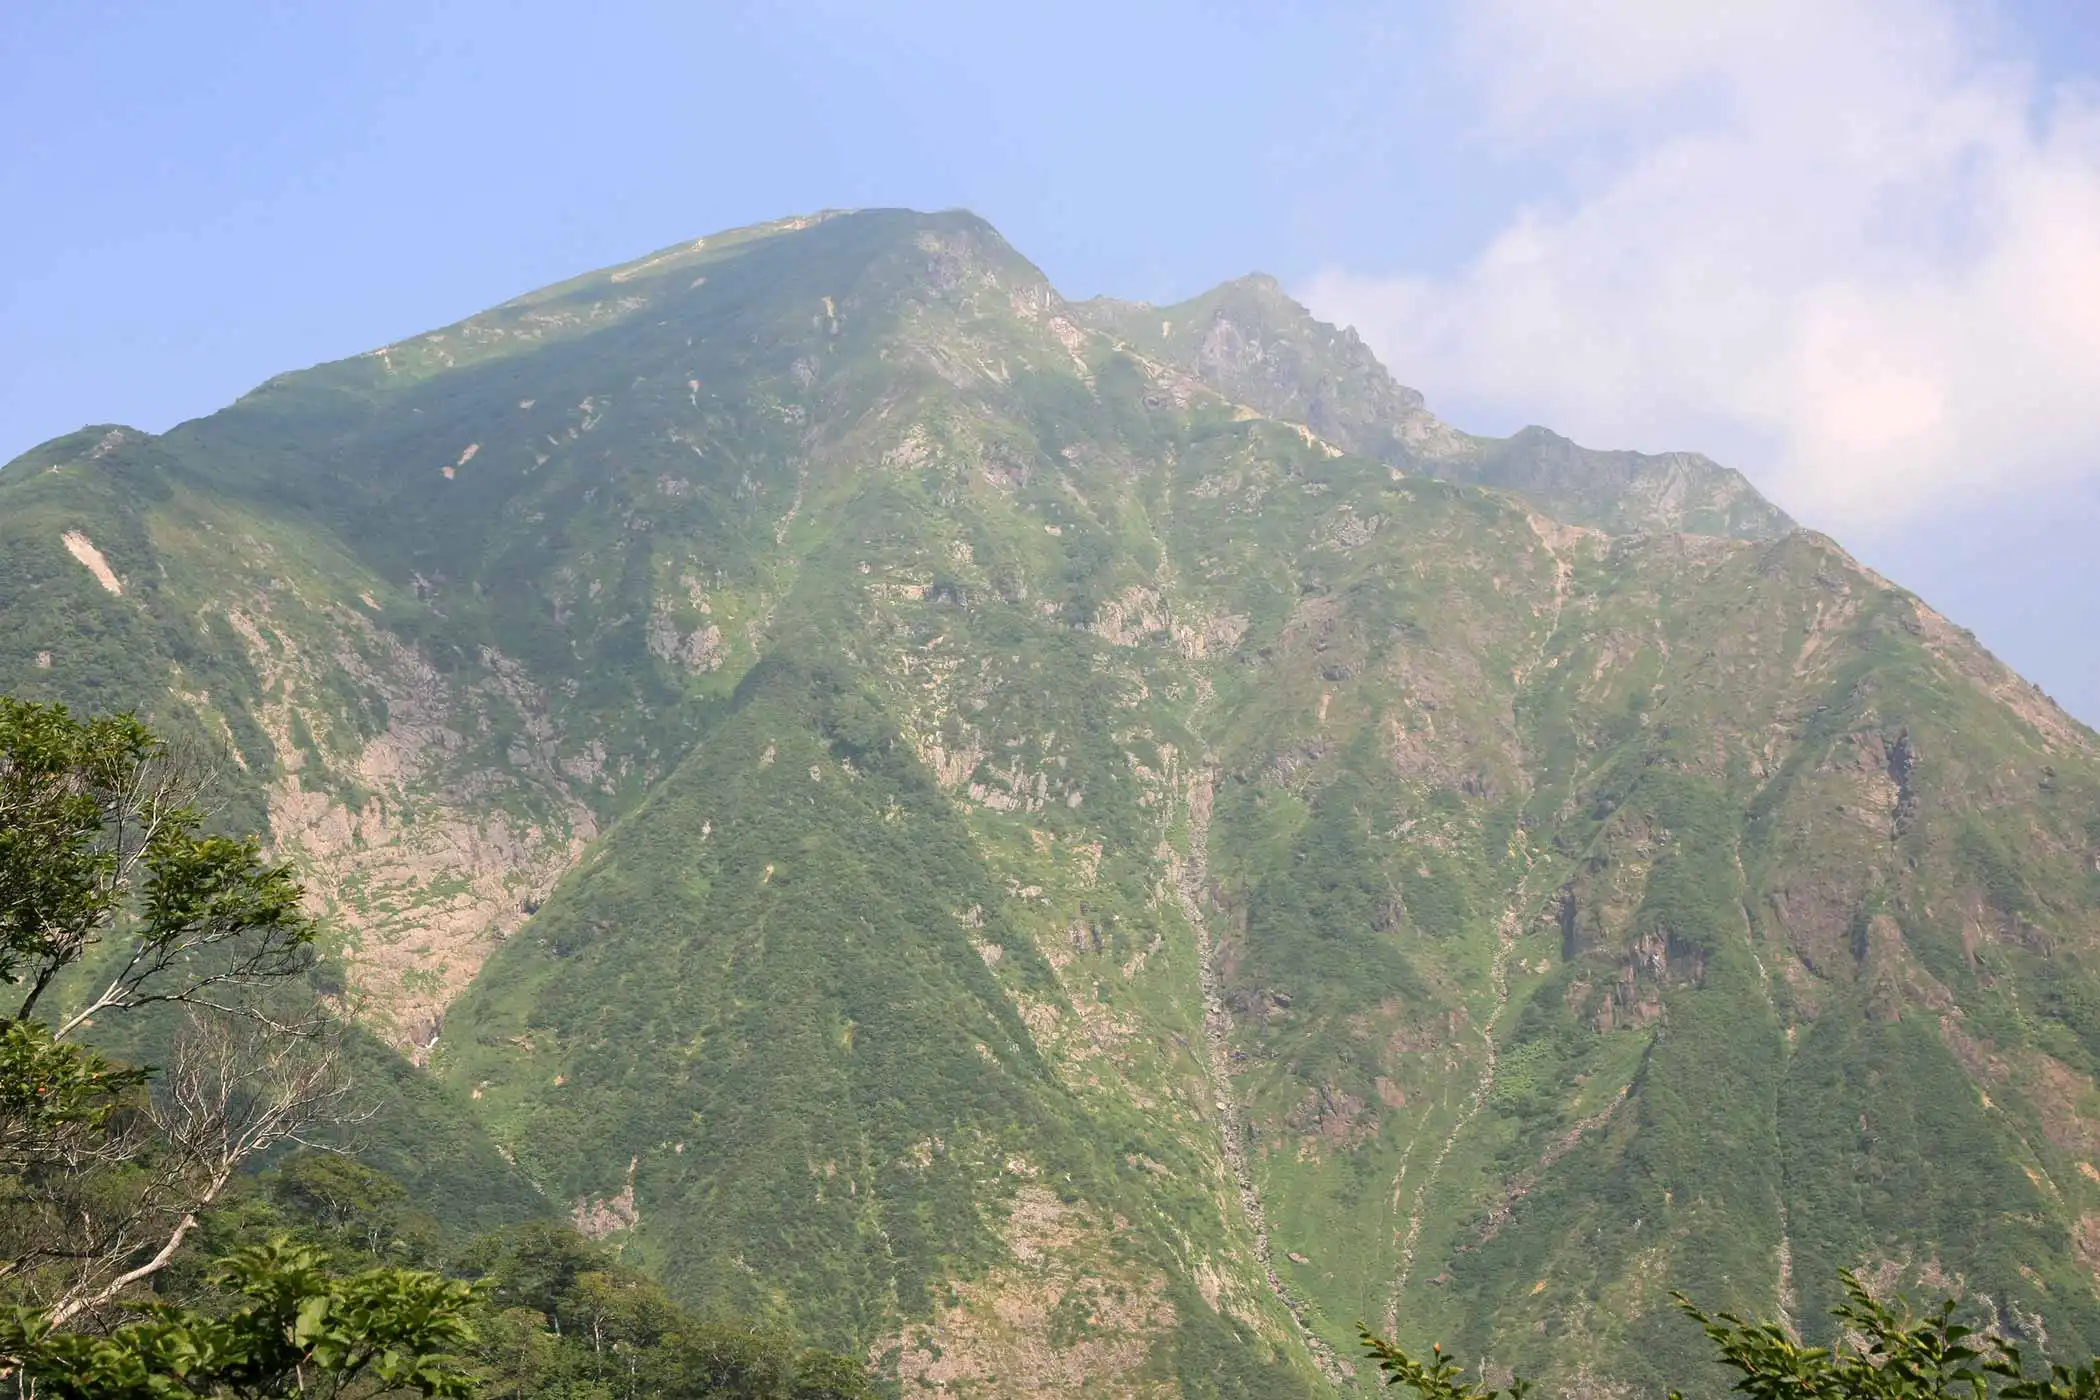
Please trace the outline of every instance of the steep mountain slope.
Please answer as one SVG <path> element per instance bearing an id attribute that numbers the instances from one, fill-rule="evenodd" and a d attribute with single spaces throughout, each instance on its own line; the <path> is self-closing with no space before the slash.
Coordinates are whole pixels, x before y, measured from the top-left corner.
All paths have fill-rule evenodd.
<path id="1" fill-rule="evenodd" d="M 1357 1318 L 1585 1392 L 1702 1380 L 1669 1289 L 1818 1326 L 1841 1264 L 1940 1287 L 2061 1352 L 2100 1345 L 2100 754 L 2094 738 L 1935 614 L 1702 458 L 1590 453 L 1535 429 L 1498 443 L 1445 428 L 1359 345 L 1251 279 L 1174 309 L 1066 301 L 978 219 L 882 211 L 786 221 L 679 246 L 350 361 L 291 375 L 162 438 L 102 428 L 46 445 L 0 472 L 0 688 L 142 708 L 236 754 L 228 792 L 304 864 L 343 936 L 344 1004 L 428 1070 L 541 1192 L 693 1302 L 774 1316 L 884 1359 L 908 1393 L 1309 1394 L 1342 1382 Z"/>
<path id="2" fill-rule="evenodd" d="M 321 542 L 176 485 L 175 459 L 156 440 L 125 428 L 95 428 L 43 446 L 0 471 L 0 690 L 100 711 L 128 708 L 150 717 L 161 732 L 207 756 L 224 754 L 208 793 L 214 824 L 236 832 L 269 830 L 299 853 L 319 893 L 332 867 L 323 848 L 300 846 L 283 798 L 298 791 L 328 711 L 305 692 L 262 684 L 280 657 L 241 644 L 253 601 L 291 586 L 271 575 L 279 558 L 304 559 L 318 566 L 310 590 L 332 561 Z M 550 1208 L 466 1110 L 464 1096 L 414 1070 L 385 1040 L 392 1018 L 375 1015 L 345 1038 L 344 1060 L 370 1118 L 357 1127 L 358 1150 L 416 1190 L 423 1208 L 447 1225 L 468 1232 L 545 1214 Z M 395 967 L 340 939 L 315 980 L 320 995 L 345 998 L 345 953 L 362 982 L 392 984 Z M 148 1015 L 103 1033 L 103 1049 L 164 1063 L 168 1024 Z M 410 891 L 418 915 L 441 921 L 460 867 L 448 858 L 434 889 Z M 355 853 L 368 877 L 394 868 L 393 852 L 359 843 Z M 223 529 L 235 533 L 245 564 L 216 544 L 194 547 Z M 295 728 L 305 749 L 274 749 L 273 731 Z M 356 694 L 354 679 L 337 674 L 327 695 Z M 422 975 L 436 983 L 442 970 L 434 962 Z"/>

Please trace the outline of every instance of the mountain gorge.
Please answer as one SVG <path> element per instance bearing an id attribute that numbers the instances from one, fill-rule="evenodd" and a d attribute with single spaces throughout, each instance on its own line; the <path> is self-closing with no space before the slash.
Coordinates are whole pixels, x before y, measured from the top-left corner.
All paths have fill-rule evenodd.
<path id="1" fill-rule="evenodd" d="M 381 1114 L 360 1144 L 454 1215 L 561 1214 L 697 1308 L 773 1319 L 873 1358 L 905 1394 L 1312 1395 L 1371 1384 L 1349 1361 L 1358 1320 L 1581 1396 L 1722 1384 L 1670 1290 L 1819 1332 L 1845 1266 L 1896 1286 L 1957 1292 L 1993 1324 L 2068 1358 L 2100 1345 L 2100 743 L 1966 633 L 1702 456 L 1589 451 L 1540 428 L 1493 440 L 1444 425 L 1361 344 L 1252 277 L 1174 307 L 1071 300 L 974 216 L 875 210 L 786 220 L 685 243 L 355 358 L 275 378 L 223 411 L 158 435 L 103 425 L 47 443 L 0 469 L 0 691 L 140 714 L 225 756 L 223 822 L 267 834 L 297 864 L 330 931 L 332 997 L 364 1032 Z"/>

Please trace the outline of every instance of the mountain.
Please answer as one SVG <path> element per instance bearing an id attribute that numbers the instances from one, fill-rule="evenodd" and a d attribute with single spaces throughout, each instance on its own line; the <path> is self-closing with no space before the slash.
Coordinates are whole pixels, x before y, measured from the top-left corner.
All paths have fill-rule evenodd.
<path id="1" fill-rule="evenodd" d="M 275 378 L 224 411 L 156 436 L 105 426 L 44 444 L 0 471 L 0 690 L 140 711 L 229 754 L 227 821 L 263 827 L 301 866 L 338 942 L 344 1008 L 416 1066 L 394 1142 L 436 1117 L 468 1137 L 452 1183 L 507 1171 L 693 1305 L 773 1319 L 877 1358 L 907 1394 L 1308 1395 L 1369 1383 L 1348 1360 L 1358 1319 L 1581 1395 L 1724 1388 L 1669 1290 L 1821 1330 L 1840 1266 L 1935 1290 L 2063 1357 L 2100 1349 L 2100 742 L 1948 621 L 1700 456 L 1589 452 L 1539 429 L 1493 441 L 1445 427 L 1360 344 L 1251 278 L 1174 308 L 1071 301 L 974 216 L 869 211 L 792 219 L 682 244 L 349 360 Z"/>

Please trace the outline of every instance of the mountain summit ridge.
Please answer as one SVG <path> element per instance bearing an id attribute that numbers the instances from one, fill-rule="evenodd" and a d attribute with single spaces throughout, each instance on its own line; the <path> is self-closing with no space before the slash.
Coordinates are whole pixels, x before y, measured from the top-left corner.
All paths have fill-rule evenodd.
<path id="1" fill-rule="evenodd" d="M 1757 538 L 1784 532 L 1794 524 L 1737 472 L 1693 451 L 1650 454 L 1584 448 L 1537 425 L 1500 439 L 1462 432 L 1434 417 L 1420 392 L 1398 383 L 1352 329 L 1319 322 L 1270 273 L 1251 272 L 1183 302 L 1161 306 L 1106 297 L 1070 302 L 984 218 L 963 208 L 927 215 L 906 209 L 828 209 L 740 227 L 668 245 L 632 259 L 521 294 L 464 320 L 362 353 L 385 364 L 420 351 L 443 368 L 510 340 L 538 341 L 638 311 L 650 301 L 634 293 L 674 282 L 679 268 L 741 244 L 797 233 L 836 219 L 904 222 L 920 238 L 945 233 L 985 247 L 989 261 L 1021 276 L 1018 292 L 1043 299 L 1084 327 L 1128 338 L 1133 347 L 1170 350 L 1167 358 L 1193 365 L 1207 383 L 1271 417 L 1301 423 L 1346 449 L 1422 474 L 1515 490 L 1565 521 L 1623 533 L 1673 529 Z M 584 313 L 543 310 L 551 304 L 625 287 L 629 294 L 594 300 Z M 1200 344 L 1163 329 L 1202 325 Z M 246 400 L 283 380 L 279 375 L 242 398 Z M 516 313 L 516 323 L 500 325 L 502 313 Z M 955 275 L 952 266 L 935 270 L 935 278 Z M 456 338 L 459 349 L 438 348 Z"/>
<path id="2" fill-rule="evenodd" d="M 1684 1384 L 1701 1349 L 1667 1306 L 1667 1288 L 1816 1327 L 1840 1264 L 1968 1282 L 1971 1303 L 2073 1350 L 2100 1342 L 2100 745 L 1937 614 L 1696 455 L 1596 454 L 1540 431 L 1482 440 L 1446 427 L 1360 343 L 1252 278 L 1169 308 L 1069 300 L 975 215 L 869 211 L 754 226 L 661 250 L 353 358 L 273 378 L 230 407 L 157 436 L 87 428 L 0 470 L 0 689 L 141 714 L 227 755 L 226 821 L 271 834 L 329 924 L 339 1001 L 413 1063 L 395 1070 L 478 1135 L 444 1170 L 515 1174 L 691 1303 L 779 1321 L 871 1356 L 911 1395 L 1312 1395 L 1371 1382 L 1345 1369 L 1358 1317 L 1574 1388 Z"/>
<path id="3" fill-rule="evenodd" d="M 1557 518 L 1618 533 L 1670 530 L 1765 539 L 1796 527 L 1788 516 L 1763 498 L 1742 474 L 1693 451 L 1653 454 L 1587 449 L 1538 426 L 1501 439 L 1466 433 L 1435 418 L 1421 393 L 1398 383 L 1353 330 L 1319 321 L 1270 275 L 1253 273 L 1166 308 L 1102 298 L 1077 305 L 1079 314 L 1102 328 L 1199 366 L 1206 381 L 1270 416 L 1301 422 L 1344 449 L 1420 474 L 1517 491 Z"/>

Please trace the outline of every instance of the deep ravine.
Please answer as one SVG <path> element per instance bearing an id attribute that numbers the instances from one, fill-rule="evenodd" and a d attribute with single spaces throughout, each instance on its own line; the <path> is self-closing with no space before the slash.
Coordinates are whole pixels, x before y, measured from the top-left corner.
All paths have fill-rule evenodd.
<path id="1" fill-rule="evenodd" d="M 1480 1028 L 1484 1058 L 1471 1095 L 1430 1162 L 1415 1191 L 1404 1231 L 1400 1234 L 1400 1258 L 1390 1291 L 1384 1321 L 1387 1336 L 1396 1335 L 1403 1294 L 1412 1276 L 1427 1204 L 1445 1163 L 1460 1138 L 1485 1105 L 1494 1088 L 1497 1066 L 1495 1032 L 1509 1001 L 1508 967 L 1529 903 L 1537 853 L 1527 853 L 1526 864 L 1497 927 L 1497 944 L 1490 963 L 1492 1010 Z M 1534 653 L 1513 675 L 1517 695 L 1543 666 L 1564 620 L 1573 577 L 1572 567 L 1554 546 L 1551 532 L 1534 516 L 1530 522 L 1552 561 L 1554 572 L 1552 610 Z M 1394 1209 L 1405 1195 L 1404 1182 L 1414 1147 L 1411 1143 L 1401 1162 L 1393 1183 Z"/>
<path id="2" fill-rule="evenodd" d="M 1245 1118 L 1231 1074 L 1230 1015 L 1223 998 L 1218 946 L 1205 908 L 1209 901 L 1208 834 L 1217 770 L 1206 753 L 1202 767 L 1189 777 L 1183 799 L 1188 829 L 1186 857 L 1171 869 L 1174 898 L 1195 936 L 1204 1013 L 1204 1039 L 1224 1162 L 1231 1173 L 1253 1236 L 1257 1259 L 1272 1292 L 1289 1312 L 1317 1366 L 1332 1384 L 1345 1385 L 1349 1373 L 1307 1319 L 1305 1306 L 1292 1293 L 1277 1272 L 1264 1208 L 1247 1150 Z M 1197 700 L 1190 713 L 1191 724 L 1213 697 L 1209 684 L 1199 678 Z"/>
<path id="3" fill-rule="evenodd" d="M 1397 1332 L 1401 1299 L 1412 1273 L 1426 1206 L 1446 1161 L 1465 1129 L 1471 1124 L 1493 1091 L 1497 1066 L 1496 1027 L 1508 1003 L 1508 962 L 1513 950 L 1526 897 L 1526 885 L 1521 882 L 1497 929 L 1497 946 L 1491 963 L 1490 981 L 1494 1007 L 1480 1028 L 1484 1051 L 1483 1064 L 1464 1109 L 1445 1136 L 1414 1193 L 1413 1204 L 1400 1245 L 1400 1261 L 1390 1293 L 1384 1321 L 1388 1336 Z M 1395 1196 L 1401 1195 L 1401 1179 L 1395 1178 Z M 1404 1159 L 1400 1176 L 1406 1172 Z"/>

